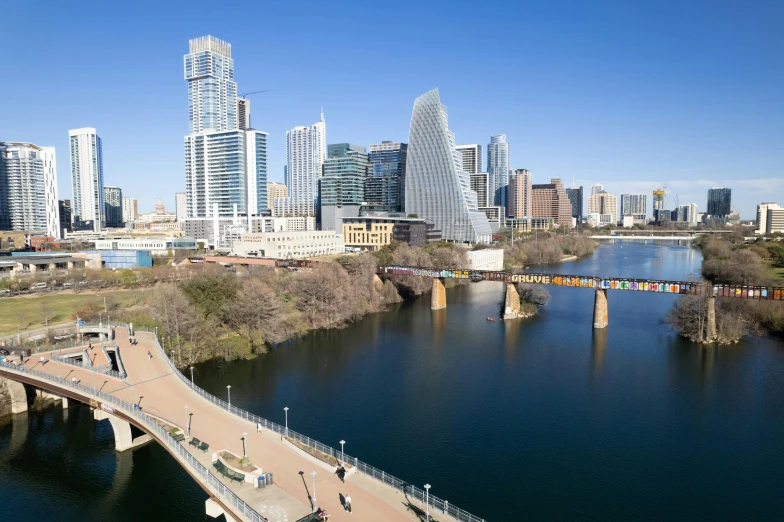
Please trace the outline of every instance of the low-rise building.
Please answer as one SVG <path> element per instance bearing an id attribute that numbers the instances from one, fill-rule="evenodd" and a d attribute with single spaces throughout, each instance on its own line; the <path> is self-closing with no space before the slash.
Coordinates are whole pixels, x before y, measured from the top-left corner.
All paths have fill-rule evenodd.
<path id="1" fill-rule="evenodd" d="M 393 241 L 402 241 L 413 246 L 425 246 L 427 243 L 440 240 L 440 231 L 435 230 L 435 225 L 422 219 L 412 218 L 381 216 L 365 216 L 344 218 L 342 228 L 344 242 L 347 249 L 371 251 L 376 251 L 389 244 Z"/>
<path id="2" fill-rule="evenodd" d="M 60 271 L 66 271 L 85 267 L 86 258 L 72 255 L 31 255 L 29 256 L 16 256 L 6 257 L 0 260 L 0 276 L 20 276 L 44 273 L 54 273 Z"/>
<path id="3" fill-rule="evenodd" d="M 498 271 L 503 270 L 504 262 L 504 249 L 481 249 L 479 250 L 472 250 L 466 252 L 469 264 L 466 268 L 474 270 L 487 270 Z"/>
<path id="4" fill-rule="evenodd" d="M 645 225 L 647 222 L 647 218 L 646 214 L 628 214 L 622 216 L 622 226 L 625 228 L 631 228 L 635 225 Z"/>
<path id="5" fill-rule="evenodd" d="M 589 213 L 586 217 L 586 222 L 589 226 L 594 227 L 601 227 L 615 224 L 614 214 L 609 214 Z"/>
<path id="6" fill-rule="evenodd" d="M 187 237 L 182 238 L 164 237 L 141 237 L 139 238 L 122 238 L 100 239 L 95 241 L 95 250 L 100 251 L 115 250 L 148 251 L 153 255 L 166 255 L 176 250 L 196 250 L 197 244 L 195 239 Z"/>
<path id="7" fill-rule="evenodd" d="M 523 217 L 521 218 L 508 218 L 506 222 L 507 223 L 507 227 L 519 233 L 528 233 L 540 230 L 551 230 L 554 226 L 554 222 L 553 218 L 545 217 L 547 218 L 531 217 Z"/>
<path id="8" fill-rule="evenodd" d="M 95 251 L 85 251 L 84 254 L 92 255 L 93 254 L 100 256 L 101 268 L 118 269 L 123 269 L 146 268 L 152 267 L 153 262 L 152 253 L 148 250 L 97 250 Z"/>
<path id="9" fill-rule="evenodd" d="M 341 254 L 345 252 L 344 239 L 333 231 L 285 231 L 242 234 L 240 241 L 234 241 L 231 253 L 232 256 L 250 257 L 262 257 L 278 259 L 305 258 Z"/>

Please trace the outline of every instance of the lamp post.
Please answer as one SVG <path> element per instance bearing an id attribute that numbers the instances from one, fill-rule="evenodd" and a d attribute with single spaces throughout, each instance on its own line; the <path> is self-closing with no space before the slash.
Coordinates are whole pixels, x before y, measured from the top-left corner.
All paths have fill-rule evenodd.
<path id="1" fill-rule="evenodd" d="M 188 407 L 187 405 L 183 408 L 185 408 L 186 416 L 186 436 L 188 437 L 190 436 L 189 429 L 189 422 L 188 411 Z"/>
<path id="2" fill-rule="evenodd" d="M 108 310 L 107 309 L 106 297 L 105 296 L 103 297 L 104 303 L 104 311 L 106 314 Z"/>
<path id="3" fill-rule="evenodd" d="M 246 433 L 248 432 L 243 432 L 242 436 L 243 452 L 243 458 L 246 458 L 246 446 L 245 441 L 248 434 Z"/>
<path id="4" fill-rule="evenodd" d="M 230 397 L 230 393 L 231 385 L 227 385 L 228 401 L 228 405 L 230 409 L 231 404 Z"/>
<path id="5" fill-rule="evenodd" d="M 427 522 L 431 521 L 430 520 L 429 509 L 429 490 L 431 486 L 432 485 L 426 484 L 425 483 L 424 487 L 426 491 L 426 517 Z"/>
<path id="6" fill-rule="evenodd" d="M 345 440 L 341 440 L 340 442 L 341 446 L 341 459 L 344 463 L 345 462 L 344 453 L 344 448 Z"/>
<path id="7" fill-rule="evenodd" d="M 175 351 L 173 350 L 171 350 L 171 361 L 173 365 L 174 363 L 174 355 Z"/>
<path id="8" fill-rule="evenodd" d="M 315 480 L 316 472 L 315 470 L 311 472 L 312 479 L 313 495 L 312 497 L 313 507 L 315 509 L 317 505 L 316 495 L 316 491 Z"/>
<path id="9" fill-rule="evenodd" d="M 192 365 L 190 368 L 191 376 L 191 380 L 193 385 L 194 383 L 194 378 L 193 374 L 194 368 Z"/>
<path id="10" fill-rule="evenodd" d="M 287 413 L 289 409 L 288 407 L 284 407 L 285 417 L 285 436 L 288 437 L 288 430 Z"/>

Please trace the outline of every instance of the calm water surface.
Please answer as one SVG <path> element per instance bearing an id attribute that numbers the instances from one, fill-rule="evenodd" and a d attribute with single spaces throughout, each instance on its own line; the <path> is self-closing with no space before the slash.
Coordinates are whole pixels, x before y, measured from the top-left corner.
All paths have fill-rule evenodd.
<path id="1" fill-rule="evenodd" d="M 200 365 L 196 370 L 196 383 L 222 398 L 231 383 L 233 403 L 283 424 L 283 406 L 289 406 L 289 427 L 336 447 L 345 438 L 347 452 L 412 483 L 432 485 L 432 493 L 491 521 L 530 519 L 650 520 L 783 519 L 784 513 L 780 492 L 784 477 L 784 344 L 771 339 L 754 339 L 720 349 L 704 349 L 679 341 L 661 322 L 674 296 L 609 291 L 610 327 L 592 332 L 593 291 L 551 287 L 552 300 L 537 318 L 525 321 L 487 323 L 486 316 L 497 316 L 503 285 L 485 282 L 447 291 L 448 309 L 431 313 L 427 298 L 367 318 L 342 330 L 312 334 L 255 360 Z M 0 491 L 4 492 L 0 518 L 11 515 L 23 520 L 47 517 L 60 520 L 125 520 L 172 517 L 201 521 L 205 496 L 163 449 L 151 444 L 126 455 L 113 453 L 110 427 L 93 422 L 86 408 L 71 409 L 66 420 L 59 408 L 19 417 L 0 427 Z M 698 273 L 701 257 L 690 248 L 630 244 L 601 246 L 593 257 L 543 270 L 570 274 L 681 279 Z"/>

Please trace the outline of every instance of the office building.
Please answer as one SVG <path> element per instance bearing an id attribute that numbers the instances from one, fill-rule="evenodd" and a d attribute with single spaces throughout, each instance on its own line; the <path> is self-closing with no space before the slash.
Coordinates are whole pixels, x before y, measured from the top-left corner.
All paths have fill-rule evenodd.
<path id="1" fill-rule="evenodd" d="M 520 218 L 533 215 L 531 207 L 532 195 L 532 174 L 526 169 L 517 169 L 514 174 L 509 180 L 507 212 L 507 216 L 515 218 Z"/>
<path id="2" fill-rule="evenodd" d="M 504 228 L 506 225 L 507 218 L 506 213 L 506 207 L 498 206 L 489 206 L 487 207 L 479 207 L 479 211 L 485 214 L 490 225 L 491 231 L 494 235 L 498 230 Z"/>
<path id="3" fill-rule="evenodd" d="M 572 208 L 561 180 L 557 178 L 552 178 L 550 184 L 538 184 L 532 185 L 531 192 L 531 217 L 538 218 L 551 218 L 556 226 L 570 228 L 572 227 Z"/>
<path id="4" fill-rule="evenodd" d="M 515 218 L 510 218 L 506 220 L 507 227 L 513 230 L 515 234 L 518 233 L 528 233 L 541 230 L 544 231 L 553 229 L 554 225 L 554 220 L 551 218 L 536 218 L 528 216 L 529 217 Z"/>
<path id="5" fill-rule="evenodd" d="M 381 216 L 346 217 L 342 224 L 342 233 L 346 249 L 362 251 L 376 251 L 389 244 L 393 241 L 402 241 L 412 246 L 426 246 L 429 242 L 440 241 L 440 232 L 436 230 L 434 225 L 422 219 Z"/>
<path id="6" fill-rule="evenodd" d="M 360 208 L 364 200 L 364 188 L 368 173 L 368 155 L 365 148 L 360 146 L 344 143 L 328 145 L 328 156 L 323 165 L 323 173 L 319 183 L 319 221 L 321 230 L 342 230 L 342 217 L 358 217 Z"/>
<path id="7" fill-rule="evenodd" d="M 692 203 L 685 205 L 679 205 L 677 209 L 676 221 L 682 223 L 686 223 L 690 226 L 696 226 L 698 218 L 698 211 L 697 204 Z"/>
<path id="8" fill-rule="evenodd" d="M 613 214 L 607 214 L 591 213 L 590 210 L 586 218 L 586 223 L 590 226 L 595 228 L 598 227 L 602 227 L 616 224 L 616 216 Z M 589 204 L 590 206 L 590 199 Z"/>
<path id="9" fill-rule="evenodd" d="M 275 200 L 278 198 L 284 198 L 288 197 L 288 193 L 286 185 L 282 183 L 276 182 L 267 182 L 267 207 L 273 216 L 275 215 L 274 210 Z"/>
<path id="10" fill-rule="evenodd" d="M 724 187 L 715 187 L 708 190 L 707 209 L 707 214 L 714 218 L 728 218 L 731 212 L 731 189 Z"/>
<path id="11" fill-rule="evenodd" d="M 622 216 L 621 217 L 621 226 L 625 228 L 631 228 L 636 225 L 644 226 L 647 222 L 646 214 L 627 214 Z"/>
<path id="12" fill-rule="evenodd" d="M 123 197 L 122 204 L 123 219 L 122 217 L 123 223 L 127 223 L 135 221 L 139 215 L 138 210 L 138 201 L 135 199 L 127 197 Z"/>
<path id="13" fill-rule="evenodd" d="M 59 238 L 64 238 L 66 233 L 72 231 L 71 224 L 72 220 L 71 209 L 71 201 L 68 199 L 64 200 L 59 200 L 58 203 L 60 226 L 60 234 Z"/>
<path id="14" fill-rule="evenodd" d="M 287 159 L 285 178 L 288 191 L 288 197 L 276 203 L 275 215 L 314 216 L 316 212 L 316 202 L 318 195 L 318 181 L 322 174 L 322 166 L 326 158 L 327 151 L 326 142 L 326 128 L 323 111 L 320 121 L 308 127 L 304 126 L 295 127 L 286 133 Z"/>
<path id="15" fill-rule="evenodd" d="M 620 214 L 621 216 L 647 214 L 647 196 L 644 194 L 621 194 L 621 205 Z"/>
<path id="16" fill-rule="evenodd" d="M 446 106 L 441 104 L 438 88 L 421 95 L 415 100 L 410 127 L 405 186 L 405 211 L 433 223 L 440 230 L 444 239 L 459 242 L 490 242 L 491 230 L 485 214 L 478 210 L 477 195 L 470 187 L 470 175 L 462 169 L 462 159 L 456 150 L 454 134 L 449 130 Z"/>
<path id="17" fill-rule="evenodd" d="M 175 207 L 176 221 L 181 222 L 188 217 L 187 208 L 187 192 L 176 192 L 175 195 Z"/>
<path id="18" fill-rule="evenodd" d="M 566 188 L 567 197 L 569 198 L 573 218 L 575 218 L 577 223 L 579 223 L 584 215 L 583 196 L 583 186 Z"/>
<path id="19" fill-rule="evenodd" d="M 470 188 L 477 193 L 477 198 L 479 208 L 492 206 L 492 194 L 489 183 L 489 174 L 486 172 L 481 172 L 470 175 Z"/>
<path id="20" fill-rule="evenodd" d="M 330 231 L 297 231 L 254 233 L 243 234 L 239 241 L 233 241 L 231 255 L 238 256 L 263 257 L 278 259 L 308 258 L 312 257 L 333 255 L 346 253 L 342 237 L 332 230 Z"/>
<path id="21" fill-rule="evenodd" d="M 784 233 L 784 209 L 780 208 L 768 208 L 767 212 L 766 229 L 767 234 Z"/>
<path id="22" fill-rule="evenodd" d="M 155 255 L 167 255 L 172 253 L 176 250 L 196 250 L 197 244 L 195 239 L 188 237 L 175 238 L 171 237 L 142 237 L 136 238 L 126 237 L 116 238 L 95 239 L 95 249 L 99 251 L 108 250 L 148 251 Z"/>
<path id="23" fill-rule="evenodd" d="M 493 191 L 493 197 L 494 205 L 502 206 L 506 206 L 508 181 L 510 172 L 509 165 L 509 148 L 505 134 L 491 136 L 491 141 L 487 148 L 487 169 L 490 185 Z"/>
<path id="24" fill-rule="evenodd" d="M 370 145 L 368 177 L 365 186 L 365 201 L 369 210 L 381 212 L 403 212 L 405 199 L 405 179 L 407 152 L 408 148 L 407 144 L 388 141 L 382 141 L 382 143 Z"/>
<path id="25" fill-rule="evenodd" d="M 189 108 L 189 135 L 185 137 L 186 211 L 188 217 L 209 217 L 217 210 L 218 216 L 233 216 L 235 207 L 248 216 L 257 215 L 267 210 L 266 182 L 267 172 L 267 134 L 250 128 L 250 106 L 248 101 L 238 99 L 230 44 L 211 36 L 189 40 L 189 54 L 184 55 L 184 76 L 188 84 Z"/>
<path id="26" fill-rule="evenodd" d="M 770 202 L 762 203 L 757 206 L 757 228 L 754 232 L 759 235 L 764 235 L 774 233 L 774 232 L 768 229 L 768 216 L 770 211 L 779 210 L 781 209 L 778 203 Z M 774 224 L 775 220 L 771 223 Z"/>
<path id="27" fill-rule="evenodd" d="M 482 149 L 481 145 L 475 144 L 462 144 L 455 147 L 462 158 L 463 169 L 467 172 L 472 175 L 480 173 L 482 170 Z"/>
<path id="28" fill-rule="evenodd" d="M 590 226 L 603 226 L 609 224 L 617 224 L 618 220 L 617 215 L 618 210 L 617 197 L 612 195 L 601 189 L 594 192 L 592 188 L 592 194 L 589 198 L 588 203 L 588 214 L 601 217 L 592 219 L 593 224 Z M 607 219 L 604 216 L 610 216 L 608 223 Z"/>
<path id="29" fill-rule="evenodd" d="M 0 142 L 0 230 L 15 231 L 45 232 L 49 236 L 57 239 L 62 238 L 60 224 L 56 170 L 56 157 L 54 147 L 42 147 L 26 142 Z"/>
<path id="30" fill-rule="evenodd" d="M 123 202 L 122 191 L 119 187 L 104 186 L 104 196 L 106 227 L 109 228 L 122 228 L 124 224 L 123 217 L 122 200 Z"/>
<path id="31" fill-rule="evenodd" d="M 98 233 L 105 225 L 104 182 L 102 152 L 102 139 L 98 136 L 95 128 L 82 128 L 69 130 L 71 175 L 72 183 L 72 219 L 74 230 L 91 230 Z"/>

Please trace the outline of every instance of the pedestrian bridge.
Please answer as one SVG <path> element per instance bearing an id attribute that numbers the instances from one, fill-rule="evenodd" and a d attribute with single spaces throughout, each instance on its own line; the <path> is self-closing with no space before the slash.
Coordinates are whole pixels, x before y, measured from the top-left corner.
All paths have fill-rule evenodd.
<path id="1" fill-rule="evenodd" d="M 421 510 L 430 510 L 440 520 L 483 522 L 480 518 L 351 456 L 298 433 L 293 430 L 242 410 L 202 390 L 179 371 L 165 354 L 154 332 L 134 332 L 139 344 L 131 345 L 128 325 L 117 325 L 113 344 L 122 355 L 123 372 L 101 371 L 99 366 L 68 363 L 61 352 L 40 353 L 22 360 L 0 360 L 0 384 L 9 389 L 14 414 L 25 411 L 32 394 L 61 401 L 65 408 L 73 401 L 91 405 L 96 420 L 108 420 L 114 430 L 116 450 L 123 451 L 151 441 L 159 442 L 208 494 L 205 508 L 211 516 L 225 515 L 227 520 L 262 522 L 286 522 L 308 517 L 318 507 L 326 509 L 332 521 L 414 521 Z M 223 474 L 219 469 L 226 470 L 225 450 L 240 458 L 246 455 L 257 470 Z M 315 454 L 345 463 L 348 473 L 343 484 L 335 474 L 335 465 L 316 459 Z M 343 510 L 340 500 L 346 493 L 352 497 L 352 514 Z M 88 349 L 79 346 L 75 351 L 84 350 L 88 358 L 105 349 L 102 344 Z"/>

